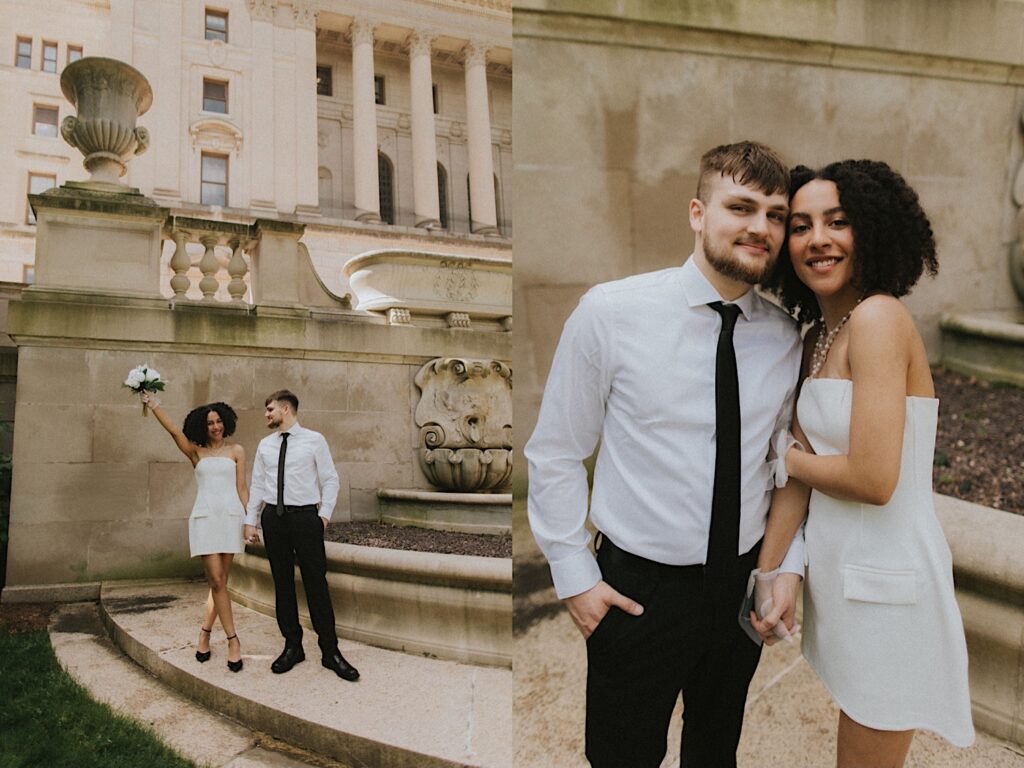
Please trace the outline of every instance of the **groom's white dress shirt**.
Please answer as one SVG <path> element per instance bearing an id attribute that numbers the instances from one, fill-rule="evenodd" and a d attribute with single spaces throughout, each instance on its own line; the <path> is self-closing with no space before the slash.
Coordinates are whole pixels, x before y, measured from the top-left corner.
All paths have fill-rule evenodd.
<path id="1" fill-rule="evenodd" d="M 285 463 L 284 504 L 291 506 L 319 505 L 318 515 L 330 521 L 337 500 L 340 483 L 325 437 L 321 433 L 301 427 L 297 422 L 290 428 Z M 260 440 L 254 459 L 245 524 L 257 525 L 261 506 L 274 507 L 277 502 L 277 471 L 281 442 L 281 431 L 276 431 Z"/>
<path id="2" fill-rule="evenodd" d="M 529 519 L 536 540 L 549 562 L 557 595 L 562 599 L 590 589 L 602 578 L 584 526 L 588 511 L 588 483 L 584 462 L 601 440 L 589 505 L 592 524 L 625 551 L 671 566 L 706 563 L 711 514 L 716 445 L 715 364 L 721 318 L 708 304 L 722 299 L 691 258 L 684 266 L 601 284 L 587 291 L 565 325 L 547 381 L 537 425 L 524 451 L 529 467 Z M 784 312 L 751 290 L 734 302 L 742 309 L 734 333 L 741 406 L 741 512 L 738 555 L 749 551 L 763 535 L 773 483 L 767 454 L 773 433 L 790 425 L 801 357 L 798 327 Z M 803 538 L 800 532 L 788 552 L 782 570 L 803 573 Z"/>

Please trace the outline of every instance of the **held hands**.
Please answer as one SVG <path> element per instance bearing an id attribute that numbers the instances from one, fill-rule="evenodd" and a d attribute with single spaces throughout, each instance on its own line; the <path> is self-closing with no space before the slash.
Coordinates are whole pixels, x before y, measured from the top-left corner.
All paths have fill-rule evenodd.
<path id="1" fill-rule="evenodd" d="M 588 638 L 613 605 L 634 617 L 643 614 L 643 606 L 615 590 L 606 582 L 602 580 L 589 590 L 563 600 L 571 616 L 584 638 Z"/>
<path id="2" fill-rule="evenodd" d="M 799 630 L 795 620 L 795 613 L 797 594 L 802 578 L 799 574 L 773 571 L 755 576 L 754 600 L 755 612 L 751 612 L 751 623 L 762 639 L 769 646 L 775 644 L 780 638 L 793 643 L 792 634 Z"/>
<path id="3" fill-rule="evenodd" d="M 245 524 L 243 528 L 243 538 L 245 543 L 251 543 L 256 544 L 260 542 L 260 538 L 256 526 Z"/>

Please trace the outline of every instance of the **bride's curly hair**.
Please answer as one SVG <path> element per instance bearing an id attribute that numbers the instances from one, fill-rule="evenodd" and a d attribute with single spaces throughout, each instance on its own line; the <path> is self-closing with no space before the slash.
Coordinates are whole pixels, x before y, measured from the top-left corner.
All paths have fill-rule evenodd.
<path id="1" fill-rule="evenodd" d="M 931 276 L 937 274 L 936 246 L 930 222 L 921 207 L 916 193 L 899 174 L 883 162 L 867 160 L 845 160 L 830 164 L 816 171 L 801 165 L 792 170 L 789 194 L 790 201 L 802 186 L 815 179 L 829 180 L 836 184 L 840 204 L 852 228 L 855 251 L 853 280 L 863 294 L 882 292 L 898 297 L 906 295 L 925 270 Z M 820 310 L 813 292 L 798 279 L 789 257 L 788 233 L 774 267 L 764 285 L 776 294 L 787 309 L 803 324 L 820 319 Z"/>
<path id="2" fill-rule="evenodd" d="M 185 418 L 182 430 L 187 439 L 193 444 L 203 447 L 207 446 L 209 439 L 207 423 L 208 414 L 214 410 L 220 417 L 224 426 L 223 438 L 227 438 L 234 433 L 237 423 L 237 417 L 235 412 L 230 406 L 223 402 L 217 402 L 197 407 L 188 413 Z"/>

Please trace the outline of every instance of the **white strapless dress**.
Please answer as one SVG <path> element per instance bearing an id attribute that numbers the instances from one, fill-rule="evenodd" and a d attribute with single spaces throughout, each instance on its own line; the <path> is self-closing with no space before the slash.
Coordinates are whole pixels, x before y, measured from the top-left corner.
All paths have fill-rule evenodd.
<path id="1" fill-rule="evenodd" d="M 195 503 L 189 519 L 189 536 L 191 556 L 220 553 L 239 553 L 244 550 L 243 535 L 244 511 L 236 489 L 236 462 L 228 457 L 204 457 L 195 465 L 195 473 L 198 489 Z"/>
<path id="2" fill-rule="evenodd" d="M 931 478 L 939 400 L 908 396 L 899 482 L 890 502 L 883 506 L 837 500 L 813 490 L 806 527 L 807 574 L 804 597 L 803 654 L 840 706 L 854 721 L 878 730 L 928 729 L 959 746 L 969 746 L 974 740 L 968 677 L 968 660 L 962 621 L 954 594 L 951 553 L 933 509 Z M 817 455 L 839 455 L 848 453 L 852 390 L 851 381 L 835 379 L 805 380 L 797 407 L 799 422 Z"/>

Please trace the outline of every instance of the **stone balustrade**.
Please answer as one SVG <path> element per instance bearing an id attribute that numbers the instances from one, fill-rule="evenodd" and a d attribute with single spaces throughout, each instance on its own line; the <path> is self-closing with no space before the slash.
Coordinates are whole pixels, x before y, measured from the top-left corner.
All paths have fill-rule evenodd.
<path id="1" fill-rule="evenodd" d="M 256 239 L 253 225 L 170 215 L 164 225 L 163 236 L 174 243 L 174 250 L 168 266 L 174 273 L 169 282 L 174 301 L 188 300 L 198 292 L 201 296 L 200 302 L 228 302 L 239 305 L 248 304 L 250 264 L 245 255 L 255 246 Z M 201 254 L 192 254 L 188 246 L 197 243 L 203 247 Z M 201 279 L 189 274 L 196 266 L 202 275 Z"/>

